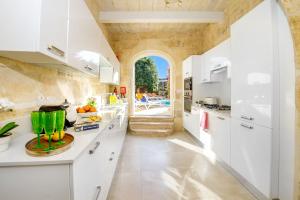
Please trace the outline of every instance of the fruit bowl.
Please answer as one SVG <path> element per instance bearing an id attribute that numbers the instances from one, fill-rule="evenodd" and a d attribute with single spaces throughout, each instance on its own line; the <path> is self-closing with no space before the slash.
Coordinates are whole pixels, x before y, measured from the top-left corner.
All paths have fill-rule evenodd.
<path id="1" fill-rule="evenodd" d="M 85 113 L 76 113 L 79 115 L 77 116 L 84 117 L 97 116 L 97 112 L 87 112 Z"/>

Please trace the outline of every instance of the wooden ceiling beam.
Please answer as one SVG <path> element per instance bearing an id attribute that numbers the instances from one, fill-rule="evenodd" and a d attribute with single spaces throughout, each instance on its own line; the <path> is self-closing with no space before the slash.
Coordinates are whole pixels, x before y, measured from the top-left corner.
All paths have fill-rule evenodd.
<path id="1" fill-rule="evenodd" d="M 223 21 L 224 17 L 224 12 L 211 12 L 189 11 L 101 11 L 99 14 L 99 19 L 101 23 L 214 23 Z"/>

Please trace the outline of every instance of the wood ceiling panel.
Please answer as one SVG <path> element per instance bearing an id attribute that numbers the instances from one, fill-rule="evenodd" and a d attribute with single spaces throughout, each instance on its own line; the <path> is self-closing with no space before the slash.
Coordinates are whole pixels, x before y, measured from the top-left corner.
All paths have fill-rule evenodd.
<path id="1" fill-rule="evenodd" d="M 173 24 L 175 23 L 167 24 L 156 24 L 146 23 L 144 24 L 106 24 L 106 26 L 110 32 L 115 33 L 135 33 L 156 32 L 165 32 L 178 33 L 199 32 L 203 30 L 203 27 L 207 24 Z"/>
<path id="2" fill-rule="evenodd" d="M 167 8 L 166 4 L 166 0 L 97 0 L 98 3 L 102 11 L 116 11 L 120 10 L 125 11 L 152 11 L 177 10 L 181 10 L 210 11 L 224 11 L 225 5 L 227 0 L 182 0 L 182 4 L 181 7 L 178 3 L 174 2 L 177 0 L 169 0 L 176 3 L 171 3 Z"/>

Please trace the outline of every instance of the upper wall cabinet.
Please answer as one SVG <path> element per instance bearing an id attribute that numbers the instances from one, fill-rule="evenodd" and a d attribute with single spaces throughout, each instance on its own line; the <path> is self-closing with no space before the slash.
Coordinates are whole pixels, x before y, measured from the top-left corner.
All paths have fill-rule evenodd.
<path id="1" fill-rule="evenodd" d="M 66 61 L 67 42 L 68 30 L 68 0 L 28 0 L 24 1 L 16 0 L 2 0 L 0 3 L 0 22 L 1 26 L 0 37 L 0 55 L 3 56 L 31 63 L 62 63 Z"/>
<path id="2" fill-rule="evenodd" d="M 86 4 L 83 0 L 70 0 L 69 31 L 69 35 L 68 39 L 69 43 L 68 50 L 68 64 L 71 66 L 76 68 L 81 71 L 94 75 L 99 75 L 99 69 L 101 53 L 100 50 L 101 43 L 100 38 L 101 37 L 99 28 L 88 8 Z"/>
<path id="3" fill-rule="evenodd" d="M 108 66 L 100 67 L 100 82 L 108 84 L 117 85 L 121 84 L 120 83 L 120 64 L 117 63 L 113 66 Z"/>
<path id="4" fill-rule="evenodd" d="M 224 76 L 220 76 L 220 72 L 221 73 L 225 72 L 225 78 L 231 78 L 231 74 L 230 49 L 230 39 L 227 39 L 215 47 L 211 49 L 203 54 L 203 64 L 201 70 L 201 81 L 202 83 L 211 82 L 222 81 L 224 78 Z"/>

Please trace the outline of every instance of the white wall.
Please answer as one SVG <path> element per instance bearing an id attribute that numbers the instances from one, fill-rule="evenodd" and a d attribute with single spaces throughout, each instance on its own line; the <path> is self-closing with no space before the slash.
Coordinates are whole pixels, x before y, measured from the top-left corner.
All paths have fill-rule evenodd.
<path id="1" fill-rule="evenodd" d="M 225 79 L 223 82 L 207 83 L 198 84 L 196 87 L 194 85 L 194 89 L 197 89 L 197 96 L 194 97 L 195 100 L 199 100 L 198 99 L 202 100 L 206 97 L 218 97 L 220 101 L 219 104 L 230 105 L 231 103 L 231 83 L 230 79 Z"/>

